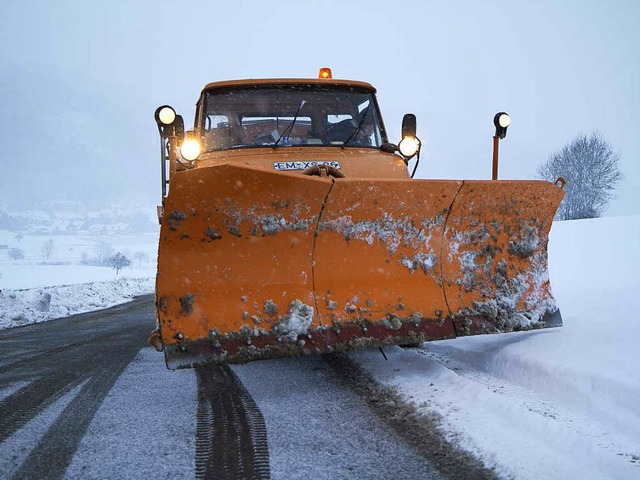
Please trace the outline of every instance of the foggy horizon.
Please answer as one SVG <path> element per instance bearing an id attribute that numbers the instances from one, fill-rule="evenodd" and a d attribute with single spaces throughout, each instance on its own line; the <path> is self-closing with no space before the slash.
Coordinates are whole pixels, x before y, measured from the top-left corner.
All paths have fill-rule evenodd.
<path id="1" fill-rule="evenodd" d="M 5 47 L 0 62 L 0 90 L 4 173 L 0 178 L 0 209 L 25 209 L 53 201 L 67 201 L 98 208 L 116 202 L 154 205 L 160 202 L 159 140 L 152 113 L 159 104 L 171 103 L 191 127 L 195 103 L 204 84 L 225 79 L 273 77 L 316 77 L 319 67 L 331 66 L 335 77 L 366 81 L 378 88 L 378 99 L 391 141 L 398 142 L 403 113 L 416 113 L 423 152 L 416 178 L 487 179 L 491 177 L 491 143 L 493 114 L 507 110 L 513 121 L 500 147 L 500 179 L 534 179 L 538 166 L 580 134 L 599 133 L 621 157 L 619 165 L 624 177 L 603 216 L 640 214 L 640 142 L 636 112 L 640 109 L 640 34 L 634 24 L 640 10 L 637 2 L 523 2 L 505 5 L 499 2 L 351 2 L 324 1 L 315 6 L 283 1 L 266 10 L 258 2 L 244 1 L 216 6 L 206 1 L 179 7 L 172 1 L 122 3 L 63 1 L 50 2 L 9 0 L 4 7 L 0 36 Z"/>

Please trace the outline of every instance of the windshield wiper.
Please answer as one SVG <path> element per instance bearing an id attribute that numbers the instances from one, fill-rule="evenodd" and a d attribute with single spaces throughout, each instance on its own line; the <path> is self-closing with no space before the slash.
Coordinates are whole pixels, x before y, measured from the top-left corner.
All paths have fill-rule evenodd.
<path id="1" fill-rule="evenodd" d="M 303 100 L 302 101 L 296 112 L 292 121 L 283 131 L 282 133 L 278 138 L 273 145 L 274 150 L 278 145 L 281 140 L 282 139 L 286 137 L 288 138 L 293 129 L 294 126 L 300 112 L 302 108 L 306 102 L 307 101 Z"/>
<path id="2" fill-rule="evenodd" d="M 351 141 L 355 138 L 361 129 L 367 116 L 371 105 L 368 105 L 364 110 L 361 119 L 358 124 L 357 127 L 342 145 L 343 148 Z"/>

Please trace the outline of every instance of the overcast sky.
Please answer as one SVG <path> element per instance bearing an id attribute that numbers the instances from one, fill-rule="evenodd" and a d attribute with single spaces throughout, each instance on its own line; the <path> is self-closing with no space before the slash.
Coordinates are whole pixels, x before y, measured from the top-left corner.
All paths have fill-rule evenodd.
<path id="1" fill-rule="evenodd" d="M 162 103 L 173 104 L 191 125 L 194 104 L 205 83 L 230 78 L 283 77 L 315 77 L 320 66 L 330 66 L 336 77 L 368 81 L 376 86 L 387 129 L 397 138 L 403 113 L 415 112 L 425 149 L 418 177 L 486 179 L 491 175 L 492 116 L 499 110 L 508 111 L 513 122 L 501 147 L 500 178 L 532 179 L 538 165 L 580 133 L 599 132 L 621 156 L 620 166 L 625 177 L 606 215 L 640 214 L 640 27 L 640 1 L 540 0 L 511 2 L 497 1 L 273 1 L 141 1 L 3 0 L 0 20 L 3 166 L 0 203 L 15 205 L 16 198 L 52 198 L 58 193 L 68 199 L 92 194 L 109 201 L 133 196 L 151 202 L 159 200 L 159 146 L 152 112 Z M 56 134 L 55 118 L 67 125 L 63 142 Z M 57 168 L 67 169 L 63 177 L 55 177 Z M 42 186 L 56 184 L 57 190 Z"/>

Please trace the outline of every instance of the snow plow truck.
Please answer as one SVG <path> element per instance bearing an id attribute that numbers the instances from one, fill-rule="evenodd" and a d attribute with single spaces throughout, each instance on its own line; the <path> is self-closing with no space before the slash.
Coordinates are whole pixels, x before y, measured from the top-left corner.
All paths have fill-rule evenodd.
<path id="1" fill-rule="evenodd" d="M 547 265 L 548 234 L 563 193 L 561 182 L 497 180 L 497 146 L 510 121 L 503 111 L 495 117 L 494 180 L 458 180 L 412 179 L 408 162 L 419 160 L 420 146 L 414 114 L 403 117 L 401 140 L 396 144 L 389 141 L 372 85 L 359 81 L 333 79 L 330 70 L 322 68 L 318 78 L 223 81 L 207 84 L 198 99 L 193 130 L 185 132 L 183 119 L 167 104 L 157 108 L 155 115 L 161 141 L 162 205 L 158 207 L 160 230 L 156 292 L 157 327 L 149 341 L 164 353 L 168 368 L 189 368 L 205 363 L 236 363 L 303 354 L 337 352 L 363 347 L 412 344 L 461 336 L 559 326 L 563 322 L 550 289 Z"/>

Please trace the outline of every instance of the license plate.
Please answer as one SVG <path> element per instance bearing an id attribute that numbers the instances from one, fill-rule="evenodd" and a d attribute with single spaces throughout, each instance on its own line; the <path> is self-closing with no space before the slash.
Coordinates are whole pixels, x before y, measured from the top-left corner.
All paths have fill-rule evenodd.
<path id="1" fill-rule="evenodd" d="M 341 168 L 340 163 L 336 161 L 292 161 L 288 162 L 273 162 L 274 169 L 279 171 L 286 170 L 302 170 L 315 165 L 325 164 L 333 167 L 339 169 Z"/>

